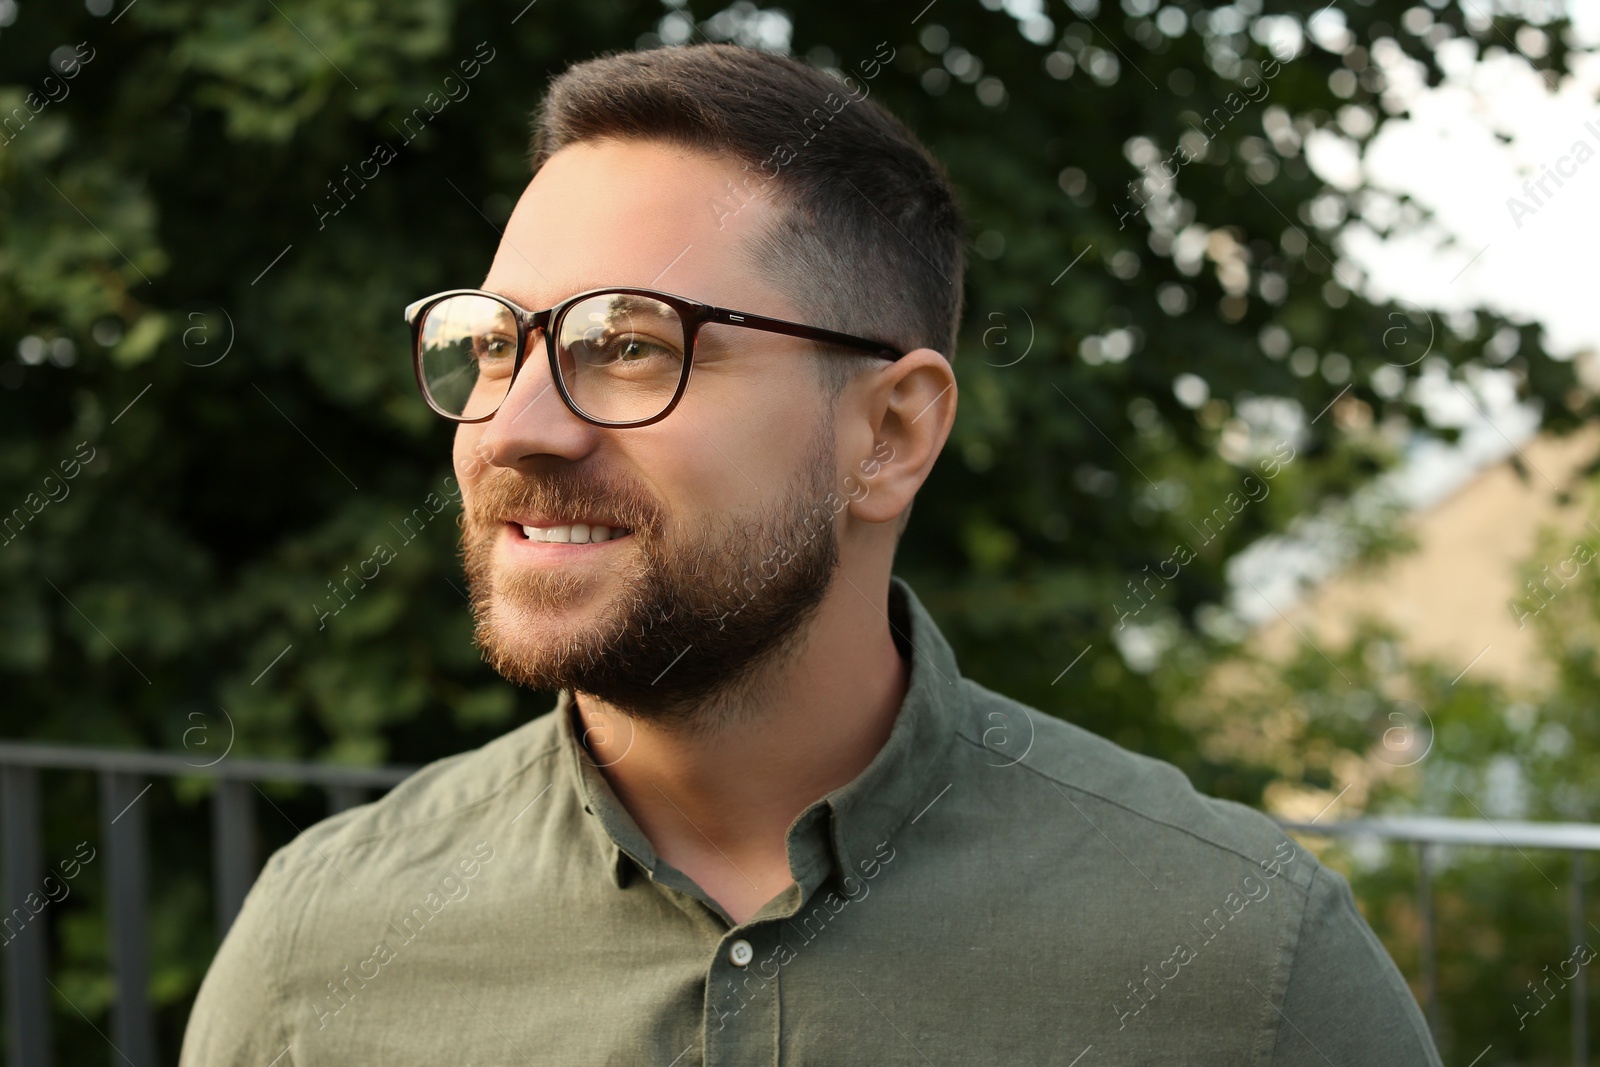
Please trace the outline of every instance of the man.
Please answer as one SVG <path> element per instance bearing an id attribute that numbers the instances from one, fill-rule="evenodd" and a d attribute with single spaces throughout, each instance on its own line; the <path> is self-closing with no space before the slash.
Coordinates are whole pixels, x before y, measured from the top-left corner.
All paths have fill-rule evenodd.
<path id="1" fill-rule="evenodd" d="M 379 801 L 324 821 L 272 856 L 219 953 L 194 1005 L 184 1064 L 559 1064 L 1438 1064 L 1411 993 L 1356 910 L 1345 881 L 1248 808 L 1198 796 L 1181 774 L 963 679 L 948 643 L 891 564 L 903 524 L 953 425 L 957 393 L 951 365 L 963 269 L 961 222 L 944 173 L 905 128 L 866 97 L 867 83 L 733 46 L 690 46 L 611 56 L 575 66 L 551 85 L 535 134 L 534 168 L 481 290 L 450 290 L 409 307 L 419 382 L 431 408 L 458 423 L 454 457 L 463 492 L 463 547 L 480 647 L 508 680 L 560 693 L 554 711 L 478 750 L 430 764 Z"/>

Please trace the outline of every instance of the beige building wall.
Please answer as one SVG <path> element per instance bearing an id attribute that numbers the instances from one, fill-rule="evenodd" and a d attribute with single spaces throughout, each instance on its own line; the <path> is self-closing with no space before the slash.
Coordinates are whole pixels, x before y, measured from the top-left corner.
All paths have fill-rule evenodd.
<path id="1" fill-rule="evenodd" d="M 1542 434 L 1520 445 L 1527 477 L 1520 476 L 1510 459 L 1491 466 L 1443 501 L 1408 518 L 1406 528 L 1418 547 L 1373 569 L 1354 568 L 1319 584 L 1279 617 L 1263 625 L 1255 637 L 1270 654 L 1288 653 L 1307 639 L 1336 648 L 1344 644 L 1362 615 L 1383 620 L 1402 634 L 1408 655 L 1433 659 L 1491 677 L 1524 691 L 1536 692 L 1548 683 L 1547 671 L 1535 656 L 1532 624 L 1522 629 L 1508 603 L 1527 592 L 1518 582 L 1518 568 L 1537 548 L 1540 529 L 1546 525 L 1558 531 L 1560 550 L 1547 563 L 1553 567 L 1570 554 L 1572 544 L 1581 538 L 1600 539 L 1586 524 L 1594 499 L 1584 472 L 1600 452 L 1600 425 L 1591 424 L 1563 438 Z"/>

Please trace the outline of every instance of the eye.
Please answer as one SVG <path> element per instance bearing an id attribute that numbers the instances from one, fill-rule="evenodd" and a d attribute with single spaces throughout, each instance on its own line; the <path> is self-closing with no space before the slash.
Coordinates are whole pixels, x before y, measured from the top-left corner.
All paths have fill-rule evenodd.
<path id="1" fill-rule="evenodd" d="M 478 335 L 473 339 L 473 355 L 479 364 L 481 372 L 492 376 L 499 376 L 509 371 L 515 355 L 515 336 L 502 333 L 487 333 Z"/>
<path id="2" fill-rule="evenodd" d="M 586 366 L 607 368 L 678 365 L 682 358 L 677 347 L 641 333 L 610 333 L 602 328 L 595 327 L 586 331 L 582 337 L 573 340 L 568 347 L 573 357 Z"/>
<path id="3" fill-rule="evenodd" d="M 618 359 L 624 362 L 645 360 L 654 357 L 675 357 L 676 353 L 661 345 L 647 338 L 635 336 L 621 339 L 614 345 Z"/>

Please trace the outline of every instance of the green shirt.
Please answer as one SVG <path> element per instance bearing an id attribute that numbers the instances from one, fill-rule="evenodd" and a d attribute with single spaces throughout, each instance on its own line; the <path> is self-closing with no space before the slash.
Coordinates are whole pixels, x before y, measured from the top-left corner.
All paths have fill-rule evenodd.
<path id="1" fill-rule="evenodd" d="M 909 688 L 888 741 L 858 778 L 812 803 L 786 831 L 793 886 L 740 925 L 694 883 L 658 857 L 574 735 L 569 691 L 550 713 L 476 750 L 428 764 L 383 798 L 318 823 L 270 858 L 212 964 L 192 1011 L 181 1060 L 184 1067 L 422 1065 L 962 1065 L 968 1064 L 1439 1065 L 1413 995 L 1356 909 L 1346 882 L 1255 810 L 1196 794 L 1183 774 L 961 678 L 952 651 L 908 585 L 892 578 L 889 604 L 896 643 L 911 665 Z"/>

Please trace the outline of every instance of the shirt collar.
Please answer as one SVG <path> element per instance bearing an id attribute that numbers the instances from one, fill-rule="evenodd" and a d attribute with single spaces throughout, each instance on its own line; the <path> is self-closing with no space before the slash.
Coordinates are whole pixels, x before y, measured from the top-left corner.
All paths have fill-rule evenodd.
<path id="1" fill-rule="evenodd" d="M 621 889 L 627 885 L 629 874 L 627 866 L 630 859 L 646 872 L 654 869 L 657 857 L 650 843 L 609 785 L 576 729 L 572 689 L 561 689 L 554 712 L 565 758 L 589 821 L 589 831 L 603 855 L 608 873 L 614 885 Z"/>
<path id="2" fill-rule="evenodd" d="M 954 652 L 908 584 L 893 575 L 890 580 L 888 621 L 897 647 L 909 664 L 909 684 L 888 740 L 867 767 L 854 780 L 824 796 L 795 822 L 799 827 L 812 809 L 826 807 L 830 814 L 831 843 L 837 875 L 860 877 L 875 849 L 894 835 L 908 819 L 917 819 L 947 783 L 939 780 L 946 752 L 968 704 Z"/>
<path id="3" fill-rule="evenodd" d="M 854 780 L 818 799 L 797 817 L 786 834 L 792 872 L 803 891 L 796 907 L 822 882 L 830 867 L 838 879 L 851 875 L 859 879 L 875 849 L 888 840 L 907 819 L 914 820 L 937 799 L 946 783 L 937 776 L 967 702 L 954 652 L 906 581 L 891 575 L 887 618 L 896 647 L 909 663 L 908 687 L 887 742 Z M 613 885 L 626 887 L 629 859 L 645 872 L 654 871 L 658 859 L 648 840 L 615 795 L 575 730 L 571 689 L 560 690 L 554 712 L 569 767 L 586 812 L 593 818 L 590 831 L 603 856 Z"/>

